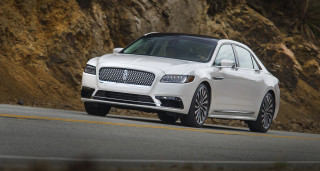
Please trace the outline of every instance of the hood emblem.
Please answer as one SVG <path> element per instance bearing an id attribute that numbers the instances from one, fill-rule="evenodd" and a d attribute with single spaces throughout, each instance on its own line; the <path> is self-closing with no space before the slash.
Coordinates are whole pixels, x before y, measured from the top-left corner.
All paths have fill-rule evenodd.
<path id="1" fill-rule="evenodd" d="M 128 79 L 128 70 L 124 70 L 122 78 L 124 82 L 125 81 Z"/>

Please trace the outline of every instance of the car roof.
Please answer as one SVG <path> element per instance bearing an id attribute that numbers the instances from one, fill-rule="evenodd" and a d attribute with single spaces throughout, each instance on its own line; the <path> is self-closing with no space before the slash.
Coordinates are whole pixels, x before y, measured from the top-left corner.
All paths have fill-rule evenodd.
<path id="1" fill-rule="evenodd" d="M 220 40 L 213 37 L 202 35 L 191 34 L 181 33 L 166 33 L 150 32 L 152 33 L 148 33 L 143 36 L 147 37 L 151 37 L 166 36 L 184 36 L 197 38 L 202 39 L 209 40 L 216 43 Z"/>

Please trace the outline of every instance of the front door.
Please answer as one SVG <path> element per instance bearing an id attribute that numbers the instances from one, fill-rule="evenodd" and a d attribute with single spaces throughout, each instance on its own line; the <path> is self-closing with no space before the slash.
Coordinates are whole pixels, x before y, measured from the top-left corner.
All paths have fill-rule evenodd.
<path id="1" fill-rule="evenodd" d="M 211 114 L 215 113 L 216 114 L 222 113 L 223 114 L 245 114 L 252 115 L 256 110 L 256 97 L 260 95 L 261 89 L 260 85 L 262 81 L 260 77 L 260 72 L 254 69 L 250 53 L 246 50 L 241 47 L 234 46 L 227 44 L 221 46 L 218 53 L 213 66 L 211 74 L 212 77 L 211 82 L 213 86 L 212 88 L 213 100 L 212 104 L 213 106 L 213 111 L 211 111 Z M 221 66 L 221 60 L 224 59 L 235 60 L 235 67 L 225 67 Z M 235 50 L 238 58 L 235 57 Z"/>

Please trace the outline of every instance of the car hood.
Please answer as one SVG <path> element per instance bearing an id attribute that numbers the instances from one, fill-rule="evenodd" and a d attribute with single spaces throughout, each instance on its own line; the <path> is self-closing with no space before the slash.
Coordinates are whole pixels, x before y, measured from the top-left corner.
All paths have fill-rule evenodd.
<path id="1" fill-rule="evenodd" d="M 146 56 L 142 55 L 122 54 L 108 54 L 100 57 L 98 64 L 102 64 L 105 63 L 109 65 L 107 66 L 119 67 L 130 66 L 134 68 L 139 68 L 139 66 L 143 68 L 151 68 L 160 70 L 166 74 L 184 74 L 189 71 L 196 68 L 203 68 L 205 65 L 205 63 L 194 62 L 190 61 L 174 59 L 161 57 Z"/>

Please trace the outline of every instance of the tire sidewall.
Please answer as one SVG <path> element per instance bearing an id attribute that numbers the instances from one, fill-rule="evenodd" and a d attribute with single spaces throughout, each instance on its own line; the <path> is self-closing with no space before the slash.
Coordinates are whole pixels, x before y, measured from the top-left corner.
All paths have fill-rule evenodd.
<path id="1" fill-rule="evenodd" d="M 193 96 L 190 108 L 188 113 L 189 117 L 192 117 L 194 124 L 197 127 L 202 127 L 209 113 L 210 106 L 210 102 L 211 96 L 209 93 L 208 87 L 206 85 L 202 84 L 200 84 L 197 88 Z M 195 102 L 197 95 L 199 91 L 202 87 L 205 87 L 207 91 L 208 99 L 208 108 L 207 112 L 205 116 L 205 119 L 200 123 L 201 124 L 197 123 L 195 116 Z"/>
<path id="2" fill-rule="evenodd" d="M 253 122 L 249 122 L 249 126 L 250 130 L 254 131 L 255 132 L 259 132 L 266 133 L 270 128 L 273 122 L 274 113 L 275 109 L 275 103 L 274 99 L 275 100 L 273 95 L 269 92 L 264 96 L 264 97 L 261 103 L 258 116 L 257 115 L 257 120 Z M 261 117 L 262 115 L 262 106 L 264 102 L 265 99 L 269 94 L 272 98 L 273 106 L 273 110 L 271 122 L 269 127 L 268 128 L 264 128 L 262 122 L 263 118 Z"/>
<path id="3" fill-rule="evenodd" d="M 179 118 L 179 116 L 177 115 L 170 115 L 166 112 L 158 112 L 158 117 L 162 122 L 167 123 L 175 123 Z"/>

